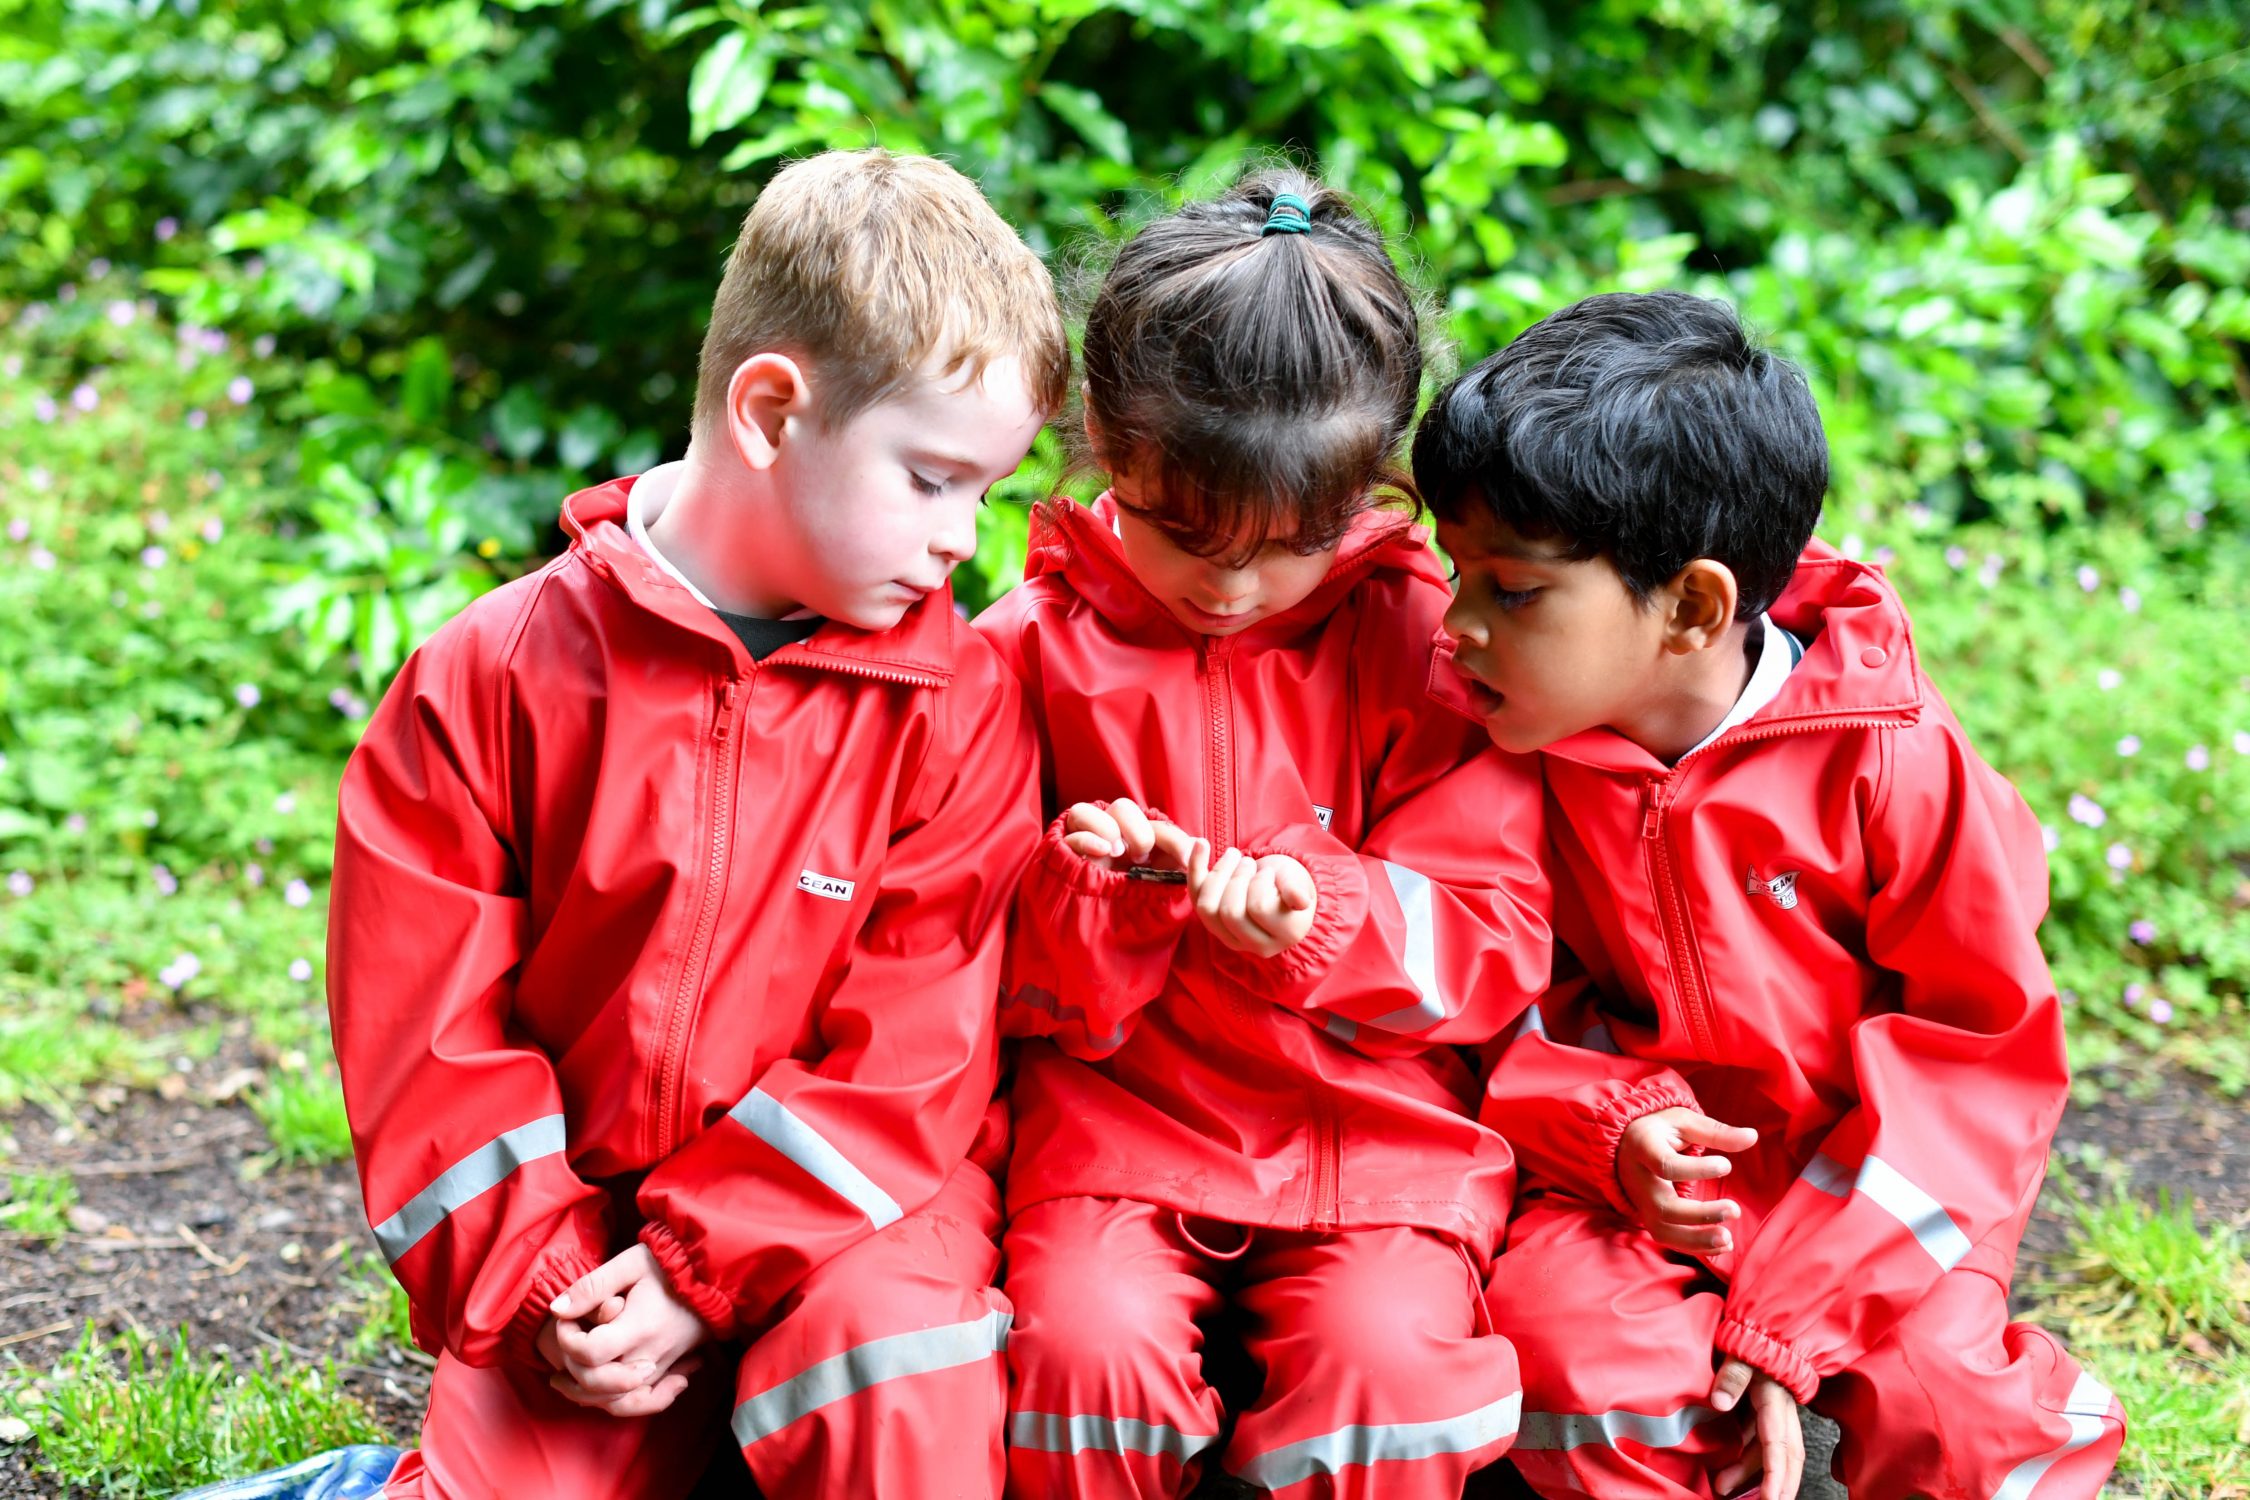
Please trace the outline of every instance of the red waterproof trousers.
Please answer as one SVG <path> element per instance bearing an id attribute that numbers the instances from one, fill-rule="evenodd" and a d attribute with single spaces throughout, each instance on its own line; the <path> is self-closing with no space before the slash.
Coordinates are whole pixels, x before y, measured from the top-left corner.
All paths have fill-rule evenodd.
<path id="1" fill-rule="evenodd" d="M 1511 1460 L 1542 1497 L 1593 1497 L 1597 1500 L 1710 1500 L 1712 1475 L 1741 1455 L 1747 1419 L 1710 1410 L 1714 1338 L 1726 1304 L 1726 1288 L 1705 1266 L 1661 1250 L 1645 1232 L 1608 1209 L 1556 1194 L 1523 1205 L 1487 1294 L 1493 1322 L 1520 1350 L 1525 1378 L 1523 1424 Z M 1977 1246 L 1858 1360 L 1822 1382 L 1811 1405 L 1840 1424 L 1837 1474 L 1854 1500 L 2088 1500 L 2099 1493 L 2124 1439 L 2124 1413 L 2110 1392 L 2080 1368 L 2044 1329 L 2007 1320 L 2010 1234 Z"/>
<path id="2" fill-rule="evenodd" d="M 522 1364 L 479 1369 L 441 1354 L 419 1451 L 408 1455 L 385 1488 L 391 1500 L 656 1500 L 687 1495 L 711 1461 L 729 1426 L 767 1500 L 843 1496 L 904 1500 L 990 1500 L 1001 1493 L 1008 1299 L 991 1286 L 997 1269 L 998 1194 L 984 1171 L 964 1163 L 934 1200 L 812 1270 L 750 1346 L 711 1346 L 688 1392 L 657 1418 L 622 1420 L 570 1403 Z"/>
<path id="3" fill-rule="evenodd" d="M 1262 1395 L 1238 1419 L 1221 1461 L 1226 1470 L 1287 1500 L 1380 1495 L 1387 1500 L 1458 1500 L 1466 1475 L 1502 1455 L 1515 1431 L 1521 1400 L 1513 1351 L 1483 1323 L 1475 1271 L 1456 1242 L 1427 1230 L 1399 1227 L 1320 1233 L 1219 1224 L 1135 1200 L 1070 1196 L 1027 1205 L 1013 1217 L 1005 1239 L 1017 1322 L 1010 1342 L 1009 1495 L 1017 1497 L 1178 1497 L 1193 1489 L 1204 1457 L 1221 1439 L 1222 1400 L 1203 1375 L 1203 1324 L 1226 1302 L 1244 1314 L 1247 1351 L 1264 1375 Z"/>

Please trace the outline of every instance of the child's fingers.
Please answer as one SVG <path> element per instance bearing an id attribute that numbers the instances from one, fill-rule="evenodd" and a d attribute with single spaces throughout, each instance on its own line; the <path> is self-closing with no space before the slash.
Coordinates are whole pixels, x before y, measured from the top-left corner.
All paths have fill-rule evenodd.
<path id="1" fill-rule="evenodd" d="M 1196 888 L 1195 905 L 1198 914 L 1207 925 L 1217 927 L 1229 880 L 1244 858 L 1239 850 L 1228 848 L 1211 862 Z"/>
<path id="2" fill-rule="evenodd" d="M 1153 821 L 1150 857 L 1160 857 L 1168 866 L 1185 870 L 1189 867 L 1192 849 L 1199 841 L 1175 824 L 1162 821 Z"/>
<path id="3" fill-rule="evenodd" d="M 1065 834 L 1062 841 L 1065 848 L 1084 859 L 1095 860 L 1115 857 L 1119 847 L 1117 841 L 1092 832 L 1075 832 Z"/>
<path id="4" fill-rule="evenodd" d="M 1723 1412 L 1732 1410 L 1750 1384 L 1755 1373 L 1752 1367 L 1740 1359 L 1728 1358 L 1722 1365 L 1715 1378 L 1711 1396 L 1711 1403 L 1715 1410 Z"/>
<path id="5" fill-rule="evenodd" d="M 1691 1111 L 1682 1111 L 1674 1127 L 1680 1138 L 1688 1143 L 1708 1149 L 1732 1153 L 1746 1150 L 1756 1144 L 1757 1132 L 1752 1128 L 1731 1125 Z"/>
<path id="6" fill-rule="evenodd" d="M 1212 851 L 1208 839 L 1196 838 L 1190 844 L 1185 862 L 1191 901 L 1199 901 L 1202 889 L 1208 878 L 1212 859 Z"/>
<path id="7" fill-rule="evenodd" d="M 1117 819 L 1108 811 L 1089 803 L 1079 803 L 1071 806 L 1064 815 L 1065 845 L 1085 858 L 1113 857 L 1123 853 L 1123 840 Z M 1090 844 L 1099 846 L 1089 851 Z"/>
<path id="8" fill-rule="evenodd" d="M 652 1360 L 638 1359 L 588 1366 L 572 1364 L 563 1373 L 582 1389 L 600 1399 L 616 1396 L 648 1384 L 658 1376 L 660 1369 Z"/>
<path id="9" fill-rule="evenodd" d="M 1804 1463 L 1801 1421 L 1795 1402 L 1778 1383 L 1763 1379 L 1754 1386 L 1751 1397 L 1756 1413 L 1758 1444 L 1766 1477 L 1761 1500 L 1794 1500 L 1800 1485 Z"/>
<path id="10" fill-rule="evenodd" d="M 1732 1249 L 1731 1231 L 1722 1226 L 1683 1226 L 1666 1223 L 1660 1219 L 1645 1226 L 1651 1238 L 1664 1248 L 1700 1256 L 1723 1254 Z"/>
<path id="11" fill-rule="evenodd" d="M 1297 860 L 1275 856 L 1270 862 L 1280 903 L 1291 911 L 1310 911 L 1317 901 L 1317 889 L 1309 872 Z"/>
<path id="12" fill-rule="evenodd" d="M 676 1371 L 651 1384 L 604 1403 L 603 1409 L 615 1417 L 629 1419 L 650 1417 L 668 1408 L 687 1388 L 688 1382 L 684 1375 Z"/>
<path id="13" fill-rule="evenodd" d="M 1731 1160 L 1724 1156 L 1690 1156 L 1660 1147 L 1653 1162 L 1654 1170 L 1663 1178 L 1676 1182 L 1714 1180 L 1729 1175 L 1733 1169 Z"/>
<path id="14" fill-rule="evenodd" d="M 624 1310 L 627 1301 L 621 1296 L 612 1296 L 594 1313 L 590 1321 L 593 1325 L 598 1326 L 614 1321 Z"/>
<path id="15" fill-rule="evenodd" d="M 635 1245 L 580 1278 L 554 1300 L 549 1310 L 558 1319 L 580 1318 L 603 1305 L 612 1297 L 625 1295 L 654 1269 L 654 1260 L 644 1246 Z"/>
<path id="16" fill-rule="evenodd" d="M 1674 1193 L 1657 1195 L 1658 1213 L 1665 1223 L 1682 1226 L 1702 1226 L 1723 1224 L 1740 1216 L 1739 1205 L 1731 1199 L 1707 1200 L 1690 1198 Z"/>
<path id="17" fill-rule="evenodd" d="M 1247 913 L 1249 894 L 1256 875 L 1255 862 L 1245 857 L 1238 860 L 1228 876 L 1220 907 L 1220 920 L 1239 943 L 1248 944 L 1257 942 L 1260 935 L 1251 928 Z"/>
<path id="18" fill-rule="evenodd" d="M 1117 826 L 1122 847 L 1119 856 L 1129 863 L 1138 864 L 1146 861 L 1153 845 L 1155 836 L 1151 821 L 1137 805 L 1129 800 L 1111 802 L 1109 811 Z"/>

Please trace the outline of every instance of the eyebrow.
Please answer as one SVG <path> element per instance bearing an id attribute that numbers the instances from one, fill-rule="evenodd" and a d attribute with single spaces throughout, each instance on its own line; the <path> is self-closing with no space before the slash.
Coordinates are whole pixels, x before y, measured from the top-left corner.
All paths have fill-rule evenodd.
<path id="1" fill-rule="evenodd" d="M 913 460 L 933 463 L 961 471 L 978 472 L 985 467 L 979 459 L 937 449 L 925 448 L 916 448 L 909 451 L 908 457 Z"/>

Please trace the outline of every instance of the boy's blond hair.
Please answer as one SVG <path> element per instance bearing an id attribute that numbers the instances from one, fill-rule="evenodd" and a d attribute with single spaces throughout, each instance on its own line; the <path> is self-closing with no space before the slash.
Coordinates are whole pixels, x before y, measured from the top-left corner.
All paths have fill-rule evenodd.
<path id="1" fill-rule="evenodd" d="M 744 360 L 767 350 L 801 356 L 813 367 L 819 420 L 829 430 L 904 388 L 941 352 L 948 372 L 965 367 L 974 373 L 997 358 L 1018 357 L 1032 398 L 1050 415 L 1061 407 L 1068 385 L 1069 350 L 1052 281 L 1042 263 L 990 206 L 975 183 L 940 160 L 873 149 L 829 152 L 790 164 L 773 176 L 745 220 L 718 291 L 700 357 L 694 428 L 699 435 L 721 420 L 731 375 Z"/>

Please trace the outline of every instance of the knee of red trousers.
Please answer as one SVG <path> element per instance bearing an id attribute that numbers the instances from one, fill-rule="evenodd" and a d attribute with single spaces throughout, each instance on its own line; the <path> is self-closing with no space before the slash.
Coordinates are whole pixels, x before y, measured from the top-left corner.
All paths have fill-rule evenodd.
<path id="1" fill-rule="evenodd" d="M 2033 1325 L 2007 1322 L 2006 1287 L 1982 1272 L 1957 1270 L 1946 1275 L 1881 1344 L 1826 1383 L 1815 1405 L 1840 1423 L 1839 1475 L 1850 1493 L 1931 1495 L 1939 1500 L 2002 1495 L 2011 1500 L 2089 1500 L 2099 1494 L 2125 1438 L 2126 1416 L 2111 1391 L 2077 1364 L 2053 1335 Z"/>

